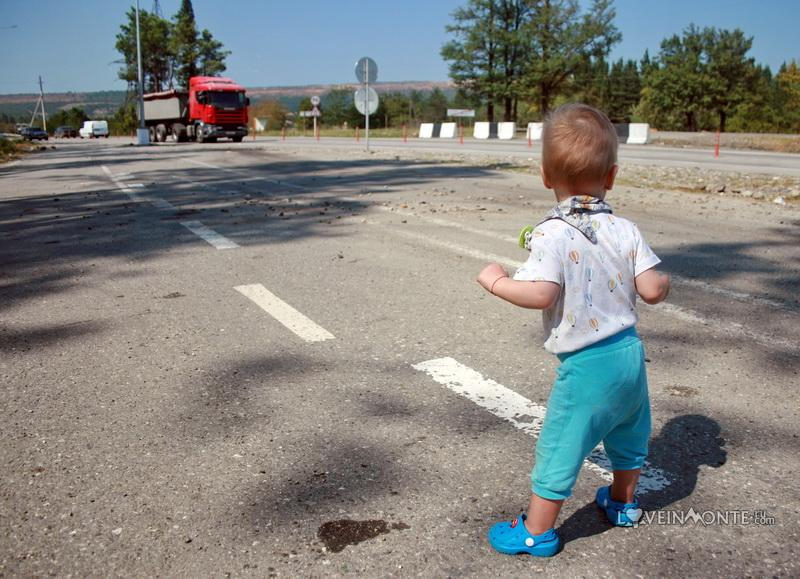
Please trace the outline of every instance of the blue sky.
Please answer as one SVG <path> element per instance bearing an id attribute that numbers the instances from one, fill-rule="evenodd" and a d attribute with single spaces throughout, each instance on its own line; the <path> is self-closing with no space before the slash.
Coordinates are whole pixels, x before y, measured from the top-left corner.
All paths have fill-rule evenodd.
<path id="1" fill-rule="evenodd" d="M 379 81 L 447 80 L 447 66 L 438 53 L 447 37 L 444 29 L 453 10 L 466 0 L 397 0 L 393 1 L 337 0 L 302 0 L 291 2 L 268 0 L 192 0 L 199 28 L 208 28 L 231 52 L 227 74 L 246 86 L 275 86 L 354 82 L 353 64 L 360 56 L 369 55 L 379 64 Z M 123 89 L 126 85 L 117 79 L 115 37 L 131 2 L 124 0 L 0 0 L 0 93 L 36 92 L 37 75 L 42 74 L 46 92 Z M 646 48 L 655 55 L 663 38 L 679 32 L 691 23 L 722 28 L 740 28 L 755 40 L 750 55 L 775 71 L 783 61 L 800 58 L 797 27 L 800 20 L 800 0 L 616 0 L 616 24 L 623 37 L 610 56 L 639 59 Z M 165 17 L 176 13 L 181 0 L 159 0 Z M 142 9 L 152 10 L 153 0 L 140 0 Z"/>

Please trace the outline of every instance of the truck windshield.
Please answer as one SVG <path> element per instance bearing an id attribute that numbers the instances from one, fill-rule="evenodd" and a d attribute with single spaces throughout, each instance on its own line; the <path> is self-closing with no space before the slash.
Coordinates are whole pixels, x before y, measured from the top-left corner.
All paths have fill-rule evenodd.
<path id="1" fill-rule="evenodd" d="M 207 95 L 207 104 L 220 108 L 242 108 L 245 104 L 245 98 L 244 93 L 240 92 L 218 91 L 210 91 L 206 93 Z"/>

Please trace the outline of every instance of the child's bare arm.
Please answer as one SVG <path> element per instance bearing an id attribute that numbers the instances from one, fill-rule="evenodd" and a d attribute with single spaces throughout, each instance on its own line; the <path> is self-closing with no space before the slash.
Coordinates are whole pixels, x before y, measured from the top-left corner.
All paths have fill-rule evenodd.
<path id="1" fill-rule="evenodd" d="M 651 268 L 638 275 L 635 279 L 635 284 L 637 292 L 642 299 L 647 303 L 653 305 L 658 303 L 666 299 L 669 293 L 670 287 L 670 279 L 668 274 L 659 271 L 653 268 Z"/>
<path id="2" fill-rule="evenodd" d="M 555 303 L 560 293 L 560 285 L 554 282 L 542 281 L 519 281 L 511 279 L 503 267 L 498 264 L 494 263 L 485 267 L 478 276 L 478 283 L 488 291 L 517 306 L 532 309 L 547 309 Z"/>

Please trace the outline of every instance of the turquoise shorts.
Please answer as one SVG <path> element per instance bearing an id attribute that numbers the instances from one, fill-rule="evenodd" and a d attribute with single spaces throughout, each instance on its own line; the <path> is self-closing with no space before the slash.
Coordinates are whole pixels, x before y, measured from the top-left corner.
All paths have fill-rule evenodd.
<path id="1" fill-rule="evenodd" d="M 584 460 L 601 440 L 614 470 L 629 470 L 641 467 L 647 455 L 651 421 L 643 345 L 635 329 L 631 328 L 577 351 L 558 355 L 561 362 L 549 399 L 543 426 L 536 446 L 534 467 L 531 476 L 533 492 L 540 497 L 557 500 L 569 497 Z"/>

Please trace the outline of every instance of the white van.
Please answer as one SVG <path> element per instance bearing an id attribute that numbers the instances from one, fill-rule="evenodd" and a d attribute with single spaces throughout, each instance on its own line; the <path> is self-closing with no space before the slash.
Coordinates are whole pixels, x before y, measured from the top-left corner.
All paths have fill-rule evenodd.
<path id="1" fill-rule="evenodd" d="M 80 138 L 95 138 L 104 137 L 108 138 L 109 134 L 107 121 L 103 120 L 93 120 L 85 121 L 82 127 L 79 131 Z"/>

